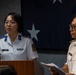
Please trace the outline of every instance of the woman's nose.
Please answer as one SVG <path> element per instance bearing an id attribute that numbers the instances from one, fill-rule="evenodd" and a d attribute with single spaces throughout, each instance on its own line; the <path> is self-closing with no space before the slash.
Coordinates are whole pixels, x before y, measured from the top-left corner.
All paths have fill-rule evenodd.
<path id="1" fill-rule="evenodd" d="M 11 23 L 9 21 L 7 25 L 10 26 L 11 26 Z"/>
<path id="2" fill-rule="evenodd" d="M 72 31 L 74 30 L 71 26 L 69 30 Z"/>

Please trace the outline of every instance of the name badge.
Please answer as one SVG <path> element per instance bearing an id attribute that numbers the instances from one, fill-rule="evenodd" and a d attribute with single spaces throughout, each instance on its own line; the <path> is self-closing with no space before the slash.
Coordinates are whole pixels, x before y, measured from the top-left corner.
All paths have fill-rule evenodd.
<path id="1" fill-rule="evenodd" d="M 73 56 L 71 55 L 73 54 L 69 53 L 70 56 Z"/>
<path id="2" fill-rule="evenodd" d="M 2 49 L 2 51 L 9 51 L 9 49 Z"/>
<path id="3" fill-rule="evenodd" d="M 19 48 L 16 50 L 21 51 L 23 50 L 23 48 Z"/>

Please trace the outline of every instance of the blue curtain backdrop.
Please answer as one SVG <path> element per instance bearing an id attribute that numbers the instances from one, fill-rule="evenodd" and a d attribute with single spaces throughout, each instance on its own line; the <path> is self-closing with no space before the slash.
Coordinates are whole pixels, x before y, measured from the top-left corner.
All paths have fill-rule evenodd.
<path id="1" fill-rule="evenodd" d="M 70 17 L 74 14 L 76 13 L 76 0 L 21 0 L 21 13 L 23 18 L 24 24 L 24 30 L 23 28 L 24 35 L 32 37 L 33 40 L 35 44 L 36 48 L 41 49 L 52 49 L 57 50 L 55 49 L 59 50 L 61 49 L 65 50 L 68 49 L 69 43 L 70 45 L 69 41 L 71 40 L 69 30 Z"/>

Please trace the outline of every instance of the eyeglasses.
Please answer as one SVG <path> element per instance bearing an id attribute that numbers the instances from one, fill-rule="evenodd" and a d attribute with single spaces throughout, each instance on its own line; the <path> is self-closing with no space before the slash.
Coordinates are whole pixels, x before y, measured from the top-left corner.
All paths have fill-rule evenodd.
<path id="1" fill-rule="evenodd" d="M 73 29 L 76 29 L 76 25 L 74 25 L 70 24 L 69 27 Z"/>

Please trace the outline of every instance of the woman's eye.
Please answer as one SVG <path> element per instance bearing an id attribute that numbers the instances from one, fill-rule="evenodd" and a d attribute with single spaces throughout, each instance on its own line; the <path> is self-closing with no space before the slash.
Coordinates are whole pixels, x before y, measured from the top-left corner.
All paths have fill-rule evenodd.
<path id="1" fill-rule="evenodd" d="M 5 23 L 7 24 L 9 22 L 6 21 Z"/>
<path id="2" fill-rule="evenodd" d="M 16 24 L 16 22 L 14 21 L 5 21 L 5 24 Z"/>
<path id="3" fill-rule="evenodd" d="M 13 24 L 15 24 L 15 22 L 10 22 Z"/>

